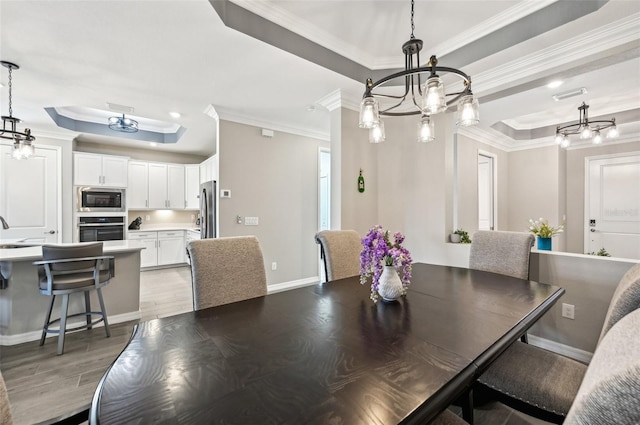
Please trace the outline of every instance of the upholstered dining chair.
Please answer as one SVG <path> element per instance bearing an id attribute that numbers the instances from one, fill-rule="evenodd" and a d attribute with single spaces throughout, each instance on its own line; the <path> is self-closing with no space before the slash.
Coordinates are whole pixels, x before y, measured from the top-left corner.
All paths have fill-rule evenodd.
<path id="1" fill-rule="evenodd" d="M 477 391 L 487 394 L 512 407 L 544 420 L 556 423 L 562 423 L 571 407 L 588 367 L 582 363 L 531 345 L 515 342 L 478 379 Z M 596 350 L 597 351 L 609 332 L 623 317 L 640 308 L 640 264 L 637 264 L 624 274 L 615 291 L 609 306 Z M 640 359 L 638 351 L 634 355 Z"/>
<path id="2" fill-rule="evenodd" d="M 324 262 L 325 275 L 327 281 L 331 281 L 353 276 L 360 274 L 360 253 L 362 249 L 361 240 L 359 234 L 353 230 L 325 230 L 316 234 L 315 241 L 321 246 L 321 257 Z"/>
<path id="3" fill-rule="evenodd" d="M 186 248 L 191 260 L 191 268 L 193 291 L 193 300 L 194 310 L 198 310 L 267 295 L 267 287 L 263 256 L 258 239 L 254 236 L 245 236 L 241 237 L 231 237 L 196 240 L 190 242 Z"/>
<path id="4" fill-rule="evenodd" d="M 487 271 L 524 279 L 528 279 L 529 275 L 529 264 L 530 252 L 535 240 L 534 235 L 530 233 L 499 231 L 478 231 L 473 234 L 470 250 L 469 268 L 473 269 Z"/>
<path id="5" fill-rule="evenodd" d="M 104 303 L 101 288 L 108 284 L 114 273 L 114 256 L 103 256 L 103 243 L 98 243 L 66 245 L 42 245 L 42 252 L 43 260 L 32 263 L 38 266 L 39 284 L 40 293 L 51 297 L 45 318 L 40 345 L 44 345 L 47 333 L 58 334 L 58 341 L 57 354 L 62 356 L 64 349 L 65 333 L 81 329 L 90 329 L 98 323 L 103 322 L 107 338 L 110 337 L 110 332 L 106 309 Z M 85 312 L 68 315 L 69 299 L 70 294 L 84 292 L 85 306 Z M 50 320 L 56 296 L 62 296 L 60 319 Z M 90 292 L 94 289 L 97 294 L 100 307 L 100 311 L 91 311 Z M 81 325 L 76 324 L 71 328 L 67 327 L 68 318 L 84 316 L 86 323 Z M 59 329 L 49 328 L 59 322 Z M 92 320 L 92 316 L 99 316 L 98 320 Z"/>

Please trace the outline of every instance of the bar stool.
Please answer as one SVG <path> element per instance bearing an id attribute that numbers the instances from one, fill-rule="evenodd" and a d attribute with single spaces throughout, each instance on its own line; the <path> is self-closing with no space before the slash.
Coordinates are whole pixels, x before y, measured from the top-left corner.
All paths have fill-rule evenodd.
<path id="1" fill-rule="evenodd" d="M 80 244 L 64 246 L 60 245 L 42 245 L 43 260 L 34 262 L 38 267 L 40 294 L 52 296 L 45 318 L 40 344 L 42 346 L 48 333 L 58 334 L 58 344 L 57 355 L 63 354 L 65 333 L 81 329 L 90 329 L 99 322 L 104 322 L 106 336 L 110 338 L 110 332 L 101 290 L 108 283 L 114 274 L 114 256 L 103 256 L 103 243 Z M 68 315 L 69 294 L 84 292 L 85 304 L 85 312 Z M 56 295 L 62 295 L 61 315 L 59 319 L 51 320 L 51 316 Z M 86 323 L 67 330 L 67 319 L 79 316 L 86 316 Z M 91 311 L 90 294 L 91 290 L 96 290 L 100 306 L 100 311 Z M 50 325 L 59 322 L 59 329 L 50 329 Z M 94 315 L 100 316 L 97 320 L 91 321 Z"/>

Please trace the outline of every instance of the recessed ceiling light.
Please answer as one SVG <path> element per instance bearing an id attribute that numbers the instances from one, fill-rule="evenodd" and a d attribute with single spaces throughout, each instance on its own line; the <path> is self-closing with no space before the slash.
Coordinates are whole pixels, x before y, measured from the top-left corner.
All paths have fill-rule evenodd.
<path id="1" fill-rule="evenodd" d="M 151 147 L 156 147 L 157 145 L 157 143 L 155 142 L 151 142 L 149 143 Z"/>
<path id="2" fill-rule="evenodd" d="M 564 82 L 560 80 L 556 80 L 548 83 L 547 86 L 549 88 L 556 88 L 562 85 L 563 83 Z"/>
<path id="3" fill-rule="evenodd" d="M 306 108 L 307 111 L 310 112 L 315 112 L 316 108 L 314 105 L 308 105 Z"/>
<path id="4" fill-rule="evenodd" d="M 582 95 L 587 93 L 587 89 L 583 87 L 580 87 L 582 88 L 572 90 L 567 92 L 552 95 L 552 98 L 556 101 L 564 100 L 565 99 L 576 96 Z"/>
<path id="5" fill-rule="evenodd" d="M 176 119 L 181 117 L 181 114 L 178 112 L 169 112 L 169 114 L 172 118 L 176 118 Z"/>

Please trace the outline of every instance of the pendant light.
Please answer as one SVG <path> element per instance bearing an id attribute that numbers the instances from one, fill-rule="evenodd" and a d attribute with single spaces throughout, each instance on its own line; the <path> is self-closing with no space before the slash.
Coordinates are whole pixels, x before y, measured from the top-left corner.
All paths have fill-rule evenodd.
<path id="1" fill-rule="evenodd" d="M 22 121 L 18 118 L 12 116 L 12 71 L 19 69 L 18 65 L 14 63 L 6 61 L 0 61 L 1 65 L 8 69 L 8 79 L 9 111 L 9 116 L 1 116 L 2 122 L 2 130 L 0 133 L 0 138 L 5 139 L 12 140 L 13 144 L 12 157 L 16 159 L 26 159 L 34 154 L 34 147 L 32 143 L 35 139 L 31 134 L 31 129 L 25 128 L 24 132 L 17 131 L 17 124 Z"/>

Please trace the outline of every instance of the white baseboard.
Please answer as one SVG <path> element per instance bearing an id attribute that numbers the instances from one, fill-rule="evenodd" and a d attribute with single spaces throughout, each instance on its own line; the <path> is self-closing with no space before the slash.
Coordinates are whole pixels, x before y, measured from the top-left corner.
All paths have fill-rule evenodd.
<path id="1" fill-rule="evenodd" d="M 42 334 L 42 330 L 6 336 L 0 335 L 0 346 L 6 346 L 15 345 L 27 342 L 35 341 L 40 339 Z M 138 311 L 111 316 L 108 316 L 108 318 L 110 325 L 140 319 L 141 315 L 140 311 Z M 93 327 L 95 328 L 103 327 L 105 323 L 101 322 Z M 57 338 L 57 335 L 53 334 L 47 338 L 53 337 Z"/>
<path id="2" fill-rule="evenodd" d="M 291 281 L 268 285 L 267 289 L 269 294 L 280 292 L 306 286 L 309 286 L 313 284 L 317 284 L 320 280 L 319 276 L 312 277 Z"/>
<path id="3" fill-rule="evenodd" d="M 543 338 L 528 334 L 528 342 L 533 345 L 556 353 L 568 357 L 586 364 L 590 363 L 593 353 Z"/>

